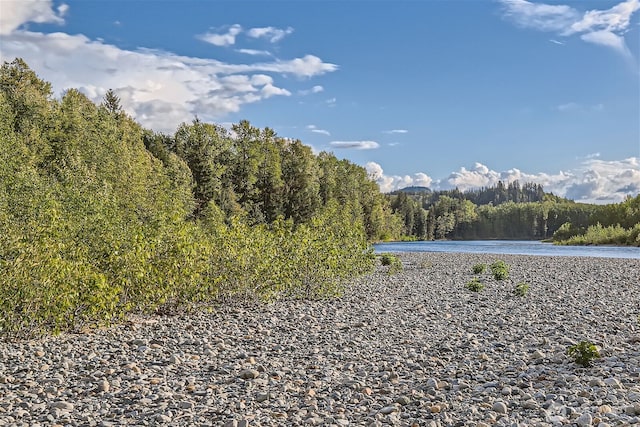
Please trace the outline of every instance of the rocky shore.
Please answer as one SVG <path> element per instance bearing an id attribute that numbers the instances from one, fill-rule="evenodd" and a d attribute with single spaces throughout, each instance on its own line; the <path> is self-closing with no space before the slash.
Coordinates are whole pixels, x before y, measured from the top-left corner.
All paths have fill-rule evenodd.
<path id="1" fill-rule="evenodd" d="M 343 298 L 325 301 L 285 301 L 269 305 L 231 304 L 210 312 L 185 316 L 137 318 L 115 328 L 30 341 L 0 343 L 0 426 L 109 426 L 132 425 L 216 426 L 290 426 L 299 425 L 374 426 L 615 426 L 640 424 L 640 260 L 421 253 L 400 255 L 405 270 L 389 276 L 384 267 L 352 284 Z M 565 354 L 569 346 L 588 339 L 597 345 L 602 357 L 584 369 Z M 496 282 L 488 272 L 475 276 L 471 270 L 475 263 L 490 263 L 500 258 L 510 265 L 510 279 Z M 487 286 L 482 292 L 471 292 L 464 285 L 476 276 Z M 531 285 L 525 297 L 513 295 L 513 287 L 522 281 Z"/>

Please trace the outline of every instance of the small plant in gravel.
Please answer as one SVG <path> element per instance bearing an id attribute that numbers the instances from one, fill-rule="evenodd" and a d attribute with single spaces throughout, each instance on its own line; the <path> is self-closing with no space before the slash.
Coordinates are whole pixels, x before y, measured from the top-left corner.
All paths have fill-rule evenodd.
<path id="1" fill-rule="evenodd" d="M 498 280 L 506 280 L 509 276 L 509 266 L 503 260 L 498 260 L 490 265 L 491 270 L 495 279 Z"/>
<path id="2" fill-rule="evenodd" d="M 515 286 L 514 290 L 514 294 L 518 296 L 523 297 L 527 295 L 529 291 L 530 287 L 529 283 L 521 282 Z"/>
<path id="3" fill-rule="evenodd" d="M 421 261 L 419 265 L 419 268 L 423 269 L 427 269 L 433 267 L 433 263 L 429 261 Z"/>
<path id="4" fill-rule="evenodd" d="M 588 340 L 584 340 L 577 344 L 570 346 L 567 350 L 567 354 L 578 364 L 584 367 L 589 367 L 594 359 L 600 358 L 599 352 L 595 344 Z"/>
<path id="5" fill-rule="evenodd" d="M 474 292 L 479 292 L 483 290 L 485 286 L 479 279 L 480 278 L 474 277 L 471 281 L 467 282 L 466 287 L 468 289 Z"/>
<path id="6" fill-rule="evenodd" d="M 481 274 L 485 272 L 486 268 L 486 264 L 480 264 L 477 264 L 472 267 L 472 270 L 474 274 Z"/>
<path id="7" fill-rule="evenodd" d="M 403 267 L 401 260 L 395 255 L 390 253 L 386 253 L 381 255 L 380 259 L 383 266 L 388 266 L 388 274 L 393 274 L 402 271 Z"/>

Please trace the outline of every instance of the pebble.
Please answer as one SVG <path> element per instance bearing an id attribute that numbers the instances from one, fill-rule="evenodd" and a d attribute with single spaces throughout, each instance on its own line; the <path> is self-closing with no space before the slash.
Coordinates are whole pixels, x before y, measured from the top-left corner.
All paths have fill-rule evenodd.
<path id="1" fill-rule="evenodd" d="M 102 392 L 108 392 L 110 389 L 110 384 L 107 380 L 103 380 L 98 383 L 98 390 Z"/>
<path id="2" fill-rule="evenodd" d="M 506 414 L 508 409 L 506 404 L 503 402 L 495 402 L 492 406 L 492 410 L 500 414 Z"/>
<path id="3" fill-rule="evenodd" d="M 474 254 L 400 254 L 405 271 L 389 276 L 383 267 L 349 284 L 343 297 L 329 300 L 282 300 L 272 304 L 230 301 L 210 311 L 174 316 L 141 316 L 117 327 L 15 342 L 0 342 L 0 426 L 43 425 L 117 426 L 122 425 L 222 426 L 235 427 L 284 425 L 459 426 L 618 426 L 640 424 L 640 360 L 637 304 L 629 304 L 629 295 L 640 295 L 640 260 Z M 469 293 L 464 285 L 473 278 L 470 267 L 479 263 L 489 264 L 501 258 L 511 266 L 509 280 L 495 282 L 488 273 L 481 278 L 487 287 L 480 293 Z M 567 347 L 586 339 L 593 341 L 604 356 L 586 369 L 576 364 L 566 355 Z M 532 291 L 525 298 L 513 298 L 512 289 L 518 282 L 529 282 Z"/>
<path id="4" fill-rule="evenodd" d="M 576 424 L 580 427 L 584 427 L 591 426 L 593 421 L 592 417 L 590 413 L 582 413 L 576 420 Z"/>
<path id="5" fill-rule="evenodd" d="M 240 378 L 245 379 L 254 379 L 259 377 L 260 373 L 258 370 L 251 369 L 247 369 L 240 371 L 239 376 Z"/>

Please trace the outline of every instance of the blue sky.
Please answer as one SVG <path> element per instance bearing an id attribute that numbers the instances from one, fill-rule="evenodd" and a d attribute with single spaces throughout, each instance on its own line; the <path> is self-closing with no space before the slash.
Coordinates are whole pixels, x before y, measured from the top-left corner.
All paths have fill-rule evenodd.
<path id="1" fill-rule="evenodd" d="M 148 0 L 116 1 L 0 0 L 0 57 L 4 62 L 20 56 L 60 95 L 66 88 L 77 87 L 97 103 L 110 87 L 121 97 L 125 109 L 145 126 L 167 133 L 195 117 L 226 125 L 245 119 L 260 127 L 271 127 L 281 136 L 299 139 L 319 151 L 326 150 L 366 167 L 383 191 L 414 185 L 464 189 L 517 179 L 541 183 L 549 191 L 581 201 L 601 203 L 619 201 L 640 191 L 640 0 L 615 1 L 543 2 L 519 0 L 473 1 L 192 1 Z"/>

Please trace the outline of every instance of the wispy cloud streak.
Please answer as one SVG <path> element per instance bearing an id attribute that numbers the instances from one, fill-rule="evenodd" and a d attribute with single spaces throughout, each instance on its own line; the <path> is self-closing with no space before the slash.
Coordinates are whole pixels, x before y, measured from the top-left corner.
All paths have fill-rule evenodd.
<path id="1" fill-rule="evenodd" d="M 578 35 L 583 41 L 611 48 L 626 57 L 631 57 L 631 53 L 625 43 L 624 36 L 629 27 L 633 14 L 640 9 L 640 0 L 626 0 L 606 10 L 593 10 L 582 12 L 568 5 L 553 5 L 542 3 L 536 3 L 525 0 L 499 0 L 503 7 L 503 16 L 523 28 L 529 28 L 547 32 L 551 32 L 563 37 Z M 551 39 L 551 43 L 562 44 L 559 40 Z"/>
<path id="2" fill-rule="evenodd" d="M 362 141 L 333 141 L 328 144 L 333 148 L 338 149 L 347 149 L 368 150 L 375 149 L 379 148 L 379 143 L 375 141 L 364 140 Z"/>

